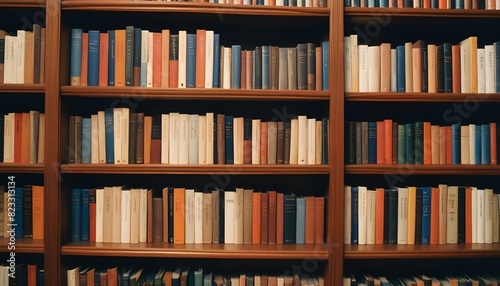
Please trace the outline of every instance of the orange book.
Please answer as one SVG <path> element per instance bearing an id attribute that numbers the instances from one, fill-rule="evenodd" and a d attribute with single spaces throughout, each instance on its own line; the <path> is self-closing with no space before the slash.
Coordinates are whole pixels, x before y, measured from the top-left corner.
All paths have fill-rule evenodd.
<path id="1" fill-rule="evenodd" d="M 37 284 L 37 265 L 35 264 L 28 264 L 27 269 L 27 285 L 30 286 L 36 286 Z"/>
<path id="2" fill-rule="evenodd" d="M 241 51 L 240 70 L 241 70 L 240 75 L 240 82 L 241 84 L 240 89 L 247 89 L 246 82 L 246 71 L 247 73 L 246 64 L 246 51 L 242 50 L 244 51 Z"/>
<path id="3" fill-rule="evenodd" d="M 153 33 L 153 87 L 161 87 L 162 83 L 162 34 L 160 33 Z"/>
<path id="4" fill-rule="evenodd" d="M 22 117 L 23 117 L 22 113 L 15 113 L 15 118 L 14 143 L 14 163 L 21 163 L 22 137 Z"/>
<path id="5" fill-rule="evenodd" d="M 21 138 L 21 163 L 27 164 L 29 163 L 30 151 L 30 114 L 28 113 L 22 113 L 22 117 Z"/>
<path id="6" fill-rule="evenodd" d="M 268 219 L 269 213 L 269 194 L 264 192 L 265 193 L 261 193 L 261 209 L 260 207 L 261 213 L 261 229 L 260 234 L 261 234 L 260 238 L 261 244 L 268 244 L 268 239 L 269 227 L 268 229 L 269 221 L 269 217 Z"/>
<path id="7" fill-rule="evenodd" d="M 431 213 L 430 222 L 430 244 L 439 244 L 439 211 L 440 189 L 437 187 L 432 187 L 431 190 L 431 210 L 430 215 Z"/>
<path id="8" fill-rule="evenodd" d="M 432 151 L 431 144 L 432 146 L 431 131 L 431 123 L 429 122 L 423 122 L 423 129 L 424 127 L 423 134 L 423 154 L 424 164 L 432 164 Z"/>
<path id="9" fill-rule="evenodd" d="M 315 240 L 315 207 L 316 200 L 315 202 L 315 197 L 311 196 L 306 196 L 305 199 L 305 243 L 308 244 L 314 244 Z"/>
<path id="10" fill-rule="evenodd" d="M 171 286 L 172 284 L 172 271 L 168 270 L 166 271 L 165 272 L 165 273 L 163 277 L 163 283 L 164 283 L 163 285 L 167 286 Z"/>
<path id="11" fill-rule="evenodd" d="M 384 129 L 385 125 L 384 121 L 378 121 L 376 123 L 377 148 L 377 164 L 384 164 L 385 160 L 385 131 Z M 392 152 L 391 151 L 391 156 L 392 156 Z M 391 158 L 391 163 L 392 161 L 392 157 Z M 391 141 L 392 143 L 392 138 Z"/>
<path id="12" fill-rule="evenodd" d="M 376 192 L 375 221 L 375 244 L 383 244 L 384 234 L 384 195 L 385 193 L 383 188 L 376 188 Z"/>
<path id="13" fill-rule="evenodd" d="M 316 203 L 315 210 L 315 244 L 322 244 L 324 241 L 324 233 L 325 211 L 325 198 L 323 197 L 316 197 L 315 200 L 315 205 Z"/>
<path id="14" fill-rule="evenodd" d="M 407 244 L 411 245 L 415 244 L 415 240 L 416 220 L 416 187 L 408 187 L 408 204 L 407 211 L 408 209 L 407 219 L 408 223 L 407 228 Z"/>
<path id="15" fill-rule="evenodd" d="M 269 191 L 268 194 L 268 244 L 276 244 L 276 237 L 277 223 L 276 225 L 277 217 L 277 195 L 276 191 Z"/>
<path id="16" fill-rule="evenodd" d="M 144 164 L 150 164 L 151 160 L 151 143 L 152 123 L 152 116 L 144 116 L 144 156 L 143 161 L 144 159 Z"/>
<path id="17" fill-rule="evenodd" d="M 429 0 L 424 0 L 423 3 L 423 8 L 431 8 L 431 1 Z"/>
<path id="18" fill-rule="evenodd" d="M 89 241 L 96 241 L 96 193 L 96 189 L 90 189 L 89 192 Z"/>
<path id="19" fill-rule="evenodd" d="M 108 41 L 109 41 L 108 37 L 108 33 L 104 32 L 102 32 L 101 34 L 100 32 L 99 63 L 99 86 L 107 86 L 108 84 Z"/>
<path id="20" fill-rule="evenodd" d="M 315 56 L 316 54 L 316 59 L 315 74 L 316 72 L 315 81 L 315 89 L 318 90 L 322 90 L 323 85 L 322 82 L 322 48 L 320 47 L 316 47 Z"/>
<path id="21" fill-rule="evenodd" d="M 88 80 L 88 34 L 89 33 L 86 32 L 82 33 L 82 46 L 81 53 L 82 57 L 81 66 L 81 79 L 80 86 L 87 86 Z"/>
<path id="22" fill-rule="evenodd" d="M 196 32 L 196 75 L 195 73 L 196 79 L 196 88 L 205 88 L 205 78 L 206 44 L 206 30 L 198 29 Z"/>
<path id="23" fill-rule="evenodd" d="M 261 122 L 261 126 L 260 147 L 260 164 L 267 164 L 267 156 L 268 136 L 268 123 L 266 122 Z"/>
<path id="24" fill-rule="evenodd" d="M 461 91 L 461 62 L 460 49 L 460 45 L 452 45 L 452 92 L 455 93 L 460 93 Z"/>
<path id="25" fill-rule="evenodd" d="M 384 156 L 384 164 L 392 164 L 392 138 L 393 134 L 392 129 L 392 121 L 391 119 L 387 119 L 385 120 L 384 121 L 384 129 L 383 127 L 384 135 Z"/>
<path id="26" fill-rule="evenodd" d="M 161 88 L 165 88 L 169 87 L 169 65 L 170 59 L 169 61 L 170 45 L 170 30 L 166 29 L 163 29 L 161 35 L 162 40 L 161 47 L 162 60 L 161 71 Z M 138 73 L 140 73 L 140 67 L 139 69 Z"/>
<path id="27" fill-rule="evenodd" d="M 421 92 L 421 80 L 422 76 L 421 53 L 420 41 L 419 41 L 415 43 L 414 42 L 412 49 L 412 64 L 413 84 L 412 89 L 413 87 L 413 92 Z"/>
<path id="28" fill-rule="evenodd" d="M 276 224 L 277 228 L 276 235 L 276 244 L 283 244 L 284 240 L 284 235 L 283 231 L 284 225 L 284 194 L 282 193 L 277 193 L 277 217 Z"/>
<path id="29" fill-rule="evenodd" d="M 184 244 L 185 240 L 185 188 L 174 188 L 174 207 L 173 205 L 174 211 L 174 244 Z"/>
<path id="30" fill-rule="evenodd" d="M 497 164 L 497 140 L 496 135 L 497 137 L 496 127 L 496 123 L 490 123 L 490 163 L 493 164 Z"/>
<path id="31" fill-rule="evenodd" d="M 439 164 L 445 164 L 446 162 L 447 151 L 446 150 L 446 130 L 447 130 L 445 126 L 439 126 Z"/>
<path id="32" fill-rule="evenodd" d="M 115 267 L 107 269 L 107 286 L 118 286 L 118 269 L 115 265 Z"/>
<path id="33" fill-rule="evenodd" d="M 87 274 L 87 285 L 85 286 L 94 286 L 95 272 L 95 268 L 91 268 L 91 269 L 87 271 L 86 276 Z"/>
<path id="34" fill-rule="evenodd" d="M 24 73 L 24 83 L 34 83 L 34 36 L 33 32 L 26 31 L 25 34 L 25 44 Z"/>
<path id="35" fill-rule="evenodd" d="M 32 214 L 33 218 L 32 222 L 33 224 L 32 228 L 33 232 L 33 239 L 44 239 L 44 186 L 40 186 L 32 185 Z"/>
<path id="36" fill-rule="evenodd" d="M 438 5 L 439 9 L 447 9 L 447 0 L 439 0 L 439 1 Z"/>
<path id="37" fill-rule="evenodd" d="M 465 190 L 465 243 L 472 243 L 472 188 L 470 187 L 466 187 Z"/>
<path id="38" fill-rule="evenodd" d="M 261 217 L 260 219 L 261 213 L 260 207 L 261 205 L 261 193 L 259 192 L 253 192 L 252 211 L 252 244 L 260 244 L 260 223 Z"/>
<path id="39" fill-rule="evenodd" d="M 446 126 L 446 164 L 452 164 L 452 131 L 451 126 Z"/>
<path id="40" fill-rule="evenodd" d="M 125 28 L 120 30 L 115 30 L 115 86 L 125 86 L 125 63 L 126 53 L 125 49 L 126 45 L 126 32 Z"/>

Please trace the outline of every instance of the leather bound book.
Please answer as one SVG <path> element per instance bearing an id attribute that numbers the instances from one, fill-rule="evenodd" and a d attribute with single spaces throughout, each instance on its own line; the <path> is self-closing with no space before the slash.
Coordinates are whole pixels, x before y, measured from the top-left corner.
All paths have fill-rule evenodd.
<path id="1" fill-rule="evenodd" d="M 277 220 L 277 195 L 276 191 L 269 191 L 268 194 L 268 244 L 276 244 L 276 240 Z"/>
<path id="2" fill-rule="evenodd" d="M 268 224 L 269 220 L 268 216 L 269 214 L 268 210 L 269 206 L 269 194 L 267 193 L 261 193 L 261 236 L 260 243 L 263 244 L 268 244 Z"/>

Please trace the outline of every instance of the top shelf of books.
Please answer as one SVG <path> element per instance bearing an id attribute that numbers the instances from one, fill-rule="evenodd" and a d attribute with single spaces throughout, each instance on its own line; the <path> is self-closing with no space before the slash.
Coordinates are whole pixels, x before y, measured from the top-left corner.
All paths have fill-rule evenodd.
<path id="1" fill-rule="evenodd" d="M 344 9 L 346 17 L 353 16 L 362 16 L 367 17 L 371 16 L 406 17 L 442 17 L 477 18 L 500 18 L 500 10 L 476 9 L 449 9 L 427 8 L 411 8 L 407 7 L 403 8 L 395 7 L 345 7 Z"/>

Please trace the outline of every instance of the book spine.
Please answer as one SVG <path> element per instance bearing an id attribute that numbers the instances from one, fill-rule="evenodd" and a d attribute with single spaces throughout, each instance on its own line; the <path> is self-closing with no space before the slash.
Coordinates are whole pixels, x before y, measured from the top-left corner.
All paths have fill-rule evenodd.
<path id="1" fill-rule="evenodd" d="M 234 157 L 233 126 L 233 116 L 230 116 L 226 115 L 225 118 L 225 163 L 228 164 L 233 164 L 234 162 Z"/>
<path id="2" fill-rule="evenodd" d="M 81 241 L 81 205 L 82 207 L 81 200 L 81 189 L 76 188 L 71 190 L 71 241 L 76 242 Z"/>
<path id="3" fill-rule="evenodd" d="M 186 65 L 186 87 L 191 88 L 197 87 L 196 86 L 196 34 L 187 34 L 187 38 Z"/>
<path id="4" fill-rule="evenodd" d="M 135 30 L 133 26 L 126 26 L 125 50 L 125 86 L 132 86 L 133 84 L 133 74 L 134 58 Z"/>
<path id="5" fill-rule="evenodd" d="M 214 46 L 213 55 L 213 82 L 212 87 L 215 88 L 219 88 L 220 86 L 220 78 L 219 74 L 220 64 L 220 42 L 219 44 L 220 39 L 220 35 L 218 34 L 214 34 L 213 41 L 213 48 Z"/>
<path id="6" fill-rule="evenodd" d="M 71 44 L 70 75 L 70 86 L 80 86 L 81 80 L 81 71 L 82 43 L 82 39 L 83 29 L 72 29 L 71 34 Z M 2 59 L 3 61 L 3 56 Z"/>
<path id="7" fill-rule="evenodd" d="M 82 189 L 81 192 L 81 241 L 89 241 L 90 237 L 90 198 L 89 189 Z"/>
<path id="8" fill-rule="evenodd" d="M 100 32 L 96 30 L 90 30 L 88 33 L 88 77 L 87 86 L 99 86 L 99 73 L 100 39 Z"/>
<path id="9" fill-rule="evenodd" d="M 115 30 L 111 30 L 107 32 L 109 37 L 108 41 L 109 45 L 108 54 L 108 86 L 114 86 L 115 84 Z"/>
<path id="10" fill-rule="evenodd" d="M 325 91 L 329 89 L 329 41 L 326 41 L 322 42 L 322 78 L 323 76 L 322 83 L 322 89 L 325 90 Z"/>
<path id="11" fill-rule="evenodd" d="M 231 57 L 231 88 L 236 89 L 240 89 L 241 85 L 241 46 L 239 45 L 234 45 L 232 46 Z"/>
<path id="12" fill-rule="evenodd" d="M 141 68 L 141 51 L 142 53 L 141 46 L 141 32 L 142 34 L 141 28 L 134 28 L 133 37 L 133 66 L 132 85 L 135 86 L 140 86 Z"/>

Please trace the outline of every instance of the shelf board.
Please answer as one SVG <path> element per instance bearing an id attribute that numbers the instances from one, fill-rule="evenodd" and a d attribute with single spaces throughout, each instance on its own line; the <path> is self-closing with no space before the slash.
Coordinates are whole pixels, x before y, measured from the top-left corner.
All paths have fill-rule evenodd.
<path id="1" fill-rule="evenodd" d="M 224 244 L 190 244 L 186 245 L 163 243 L 142 243 L 132 244 L 110 243 L 80 242 L 72 242 L 62 247 L 61 254 L 66 255 L 91 256 L 137 257 L 193 258 L 214 259 L 307 259 L 328 260 L 328 251 L 325 245 L 306 244 L 292 245 L 246 245 Z"/>
<path id="2" fill-rule="evenodd" d="M 0 0 L 0 7 L 12 7 L 16 8 L 23 7 L 45 7 L 45 1 L 31 0 Z"/>
<path id="3" fill-rule="evenodd" d="M 44 170 L 44 165 L 42 164 L 30 164 L 10 163 L 0 163 L 0 173 L 39 173 L 43 174 Z"/>
<path id="4" fill-rule="evenodd" d="M 235 165 L 231 164 L 211 165 L 179 165 L 157 164 L 126 164 L 122 165 L 108 164 L 63 164 L 60 171 L 64 174 L 186 174 L 197 175 L 220 173 L 238 175 L 271 174 L 269 175 L 285 174 L 290 175 L 294 174 L 298 175 L 303 174 L 329 174 L 330 170 L 328 165 Z"/>
<path id="5" fill-rule="evenodd" d="M 213 100 L 217 99 L 222 100 L 314 100 L 329 100 L 329 91 L 289 90 L 264 90 L 252 89 L 248 90 L 242 89 L 219 89 L 191 88 L 184 89 L 174 88 L 155 88 L 133 87 L 91 87 L 69 86 L 60 87 L 62 96 L 95 97 L 101 98 L 106 97 L 122 97 L 137 98 L 160 99 L 184 100 L 188 99 Z"/>
<path id="6" fill-rule="evenodd" d="M 45 84 L 0 84 L 0 93 L 44 93 L 45 91 Z M 1 8 L 1 3 L 0 6 Z"/>
<path id="7" fill-rule="evenodd" d="M 220 4 L 192 2 L 156 1 L 138 1 L 108 0 L 104 1 L 82 0 L 62 0 L 62 10 L 110 11 L 145 12 L 170 12 L 193 13 L 231 14 L 242 15 L 251 15 L 288 16 L 307 16 L 328 17 L 331 9 L 327 7 L 319 8 L 281 7 L 275 6 L 242 5 L 226 4 Z"/>
<path id="8" fill-rule="evenodd" d="M 381 174 L 379 175 L 388 174 L 423 175 L 500 175 L 500 165 L 433 165 L 411 164 L 353 164 L 345 166 L 345 174 Z"/>
<path id="9" fill-rule="evenodd" d="M 494 243 L 492 244 L 454 244 L 432 245 L 389 245 L 385 244 L 375 245 L 344 245 L 344 259 L 381 259 L 404 258 L 469 258 L 500 257 L 500 243 Z"/>
<path id="10" fill-rule="evenodd" d="M 1 237 L 0 240 L 0 252 L 5 252 L 28 253 L 44 253 L 44 241 L 42 240 L 36 240 L 24 238 L 16 238 L 15 243 L 15 249 L 9 249 L 9 238 L 5 237 Z"/>
<path id="11" fill-rule="evenodd" d="M 406 93 L 404 92 L 346 92 L 345 97 L 346 101 L 375 102 L 461 102 L 465 101 L 476 102 L 474 101 L 483 102 L 500 102 L 500 94 L 496 93 L 484 94 L 486 93 L 433 93 L 411 92 Z"/>
<path id="12" fill-rule="evenodd" d="M 354 16 L 369 16 L 371 17 L 377 15 L 381 16 L 400 17 L 448 17 L 471 18 L 500 18 L 500 10 L 467 9 L 439 9 L 417 8 L 378 8 L 356 7 L 344 7 L 345 17 Z"/>

